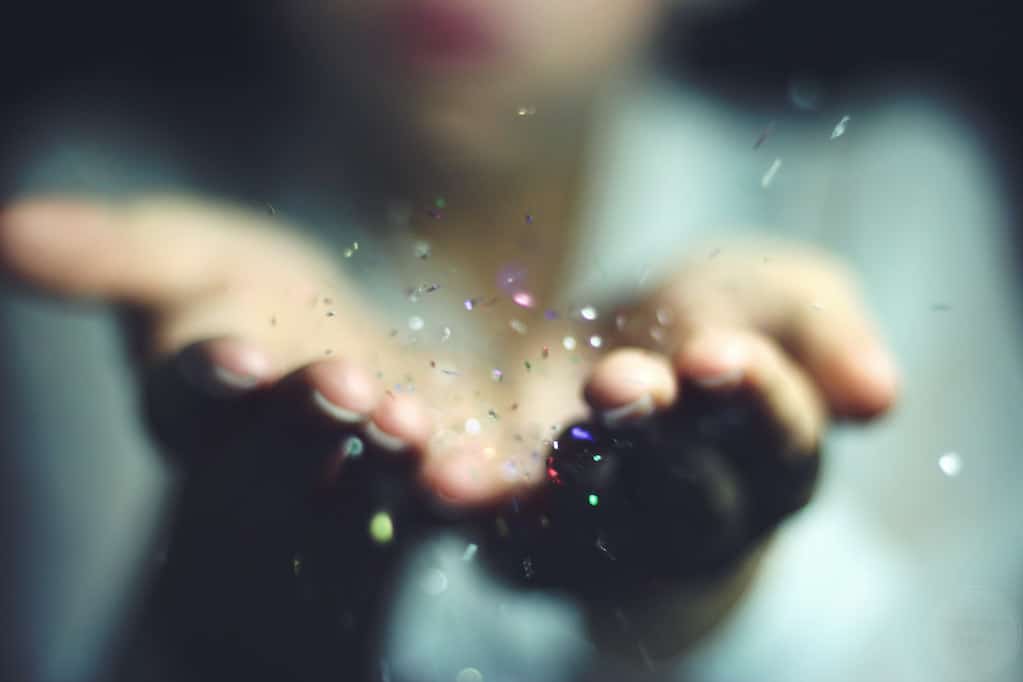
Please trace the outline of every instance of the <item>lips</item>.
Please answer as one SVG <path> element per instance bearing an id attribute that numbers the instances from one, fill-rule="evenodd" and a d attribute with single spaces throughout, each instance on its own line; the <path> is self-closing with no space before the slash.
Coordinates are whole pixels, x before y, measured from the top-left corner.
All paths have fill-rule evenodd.
<path id="1" fill-rule="evenodd" d="M 452 63 L 478 63 L 491 59 L 497 54 L 499 46 L 493 24 L 481 12 L 458 6 L 446 0 L 412 0 L 399 3 L 386 20 L 395 51 L 406 61 L 420 65 L 436 65 Z"/>

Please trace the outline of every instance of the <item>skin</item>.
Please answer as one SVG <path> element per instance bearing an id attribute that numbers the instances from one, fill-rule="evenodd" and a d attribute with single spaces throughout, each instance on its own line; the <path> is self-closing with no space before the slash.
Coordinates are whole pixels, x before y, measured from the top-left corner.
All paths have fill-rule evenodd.
<path id="1" fill-rule="evenodd" d="M 57 296 L 114 303 L 141 315 L 140 358 L 165 382 L 155 393 L 158 435 L 194 462 L 239 429 L 274 428 L 263 419 L 254 423 L 254 395 L 275 400 L 274 422 L 302 419 L 310 430 L 359 434 L 382 450 L 413 458 L 421 485 L 455 507 L 489 507 L 543 480 L 539 462 L 520 461 L 527 478 L 507 481 L 500 468 L 521 434 L 540 442 L 545 425 L 610 414 L 621 421 L 684 405 L 688 380 L 718 392 L 750 390 L 796 452 L 812 457 L 829 418 L 873 419 L 893 407 L 899 386 L 895 366 L 858 295 L 853 276 L 830 256 L 801 246 L 742 238 L 714 242 L 721 255 L 686 262 L 646 300 L 623 302 L 618 312 L 637 321 L 668 313 L 672 322 L 659 343 L 641 329 L 624 328 L 602 352 L 579 353 L 580 363 L 550 362 L 542 379 L 526 374 L 499 388 L 485 376 L 453 378 L 431 366 L 463 362 L 439 347 L 400 351 L 389 338 L 389 330 L 361 300 L 336 264 L 281 220 L 187 197 L 144 198 L 112 206 L 64 197 L 37 197 L 14 202 L 0 212 L 0 267 L 21 283 Z M 390 134 L 378 142 L 413 140 L 425 154 L 400 156 L 402 172 L 391 170 L 395 186 L 412 200 L 435 196 L 439 183 L 452 205 L 442 234 L 433 234 L 434 249 L 462 270 L 466 290 L 493 283 L 505 235 L 478 227 L 522 221 L 522 206 L 536 207 L 566 228 L 548 231 L 527 266 L 539 275 L 534 292 L 540 299 L 558 292 L 562 258 L 577 238 L 576 202 L 592 103 L 640 59 L 663 6 L 652 0 L 483 3 L 507 47 L 497 59 L 468 67 L 412 69 L 392 62 L 364 39 L 391 2 L 339 2 L 290 4 L 289 22 L 319 66 L 313 79 L 365 94 Z M 655 622 L 634 624 L 667 656 L 702 628 L 685 620 L 695 604 L 729 604 L 750 571 L 746 565 L 722 583 L 699 590 L 660 585 L 645 597 L 675 606 Z M 508 334 L 504 318 L 499 329 L 482 322 L 476 332 L 494 338 L 494 361 L 527 355 L 544 346 L 559 354 L 567 323 L 532 324 L 526 335 Z M 483 405 L 500 406 L 501 419 L 477 436 L 460 427 Z M 390 392 L 374 373 L 417 377 L 415 395 Z M 507 125 L 510 114 L 527 101 L 542 111 L 519 127 Z M 319 302 L 328 297 L 338 313 L 327 325 Z M 204 404 L 218 396 L 214 410 L 188 411 L 181 404 Z M 326 458 L 324 483 L 344 474 Z M 386 78 L 364 78 L 367 64 L 384 70 Z M 185 441 L 181 435 L 201 431 L 204 441 Z M 596 633 L 605 617 L 595 613 Z"/>

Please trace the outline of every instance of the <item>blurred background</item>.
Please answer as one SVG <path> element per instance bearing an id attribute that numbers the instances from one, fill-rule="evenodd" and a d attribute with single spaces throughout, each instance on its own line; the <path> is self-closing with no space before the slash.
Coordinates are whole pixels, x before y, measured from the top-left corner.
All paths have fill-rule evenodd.
<path id="1" fill-rule="evenodd" d="M 20 457 L 19 433 L 51 434 L 33 444 L 39 451 L 58 450 L 67 442 L 105 442 L 136 450 L 148 449 L 142 432 L 106 431 L 110 409 L 131 420 L 133 401 L 121 391 L 125 370 L 115 361 L 67 376 L 60 365 L 38 356 L 31 362 L 0 366 L 0 495 L 5 509 L 0 519 L 0 677 L 21 682 L 103 679 L 106 662 L 98 653 L 114 631 L 98 628 L 89 615 L 99 608 L 126 614 L 131 605 L 109 605 L 119 591 L 139 578 L 118 557 L 154 553 L 154 543 L 144 538 L 159 527 L 159 506 L 150 503 L 166 495 L 163 467 L 157 458 L 129 461 L 118 458 L 114 450 L 43 459 Z M 736 105 L 787 116 L 824 107 L 836 111 L 850 94 L 904 83 L 957 100 L 985 136 L 1015 213 L 1023 215 L 1023 192 L 1014 191 L 1023 176 L 1023 97 L 1017 84 L 1023 50 L 1014 19 L 1015 4 L 1007 1 L 939 2 L 932 0 L 763 0 L 708 8 L 697 18 L 670 28 L 663 56 L 666 71 L 678 71 Z M 123 0 L 97 0 L 87 3 L 58 0 L 32 3 L 8 2 L 0 14 L 5 37 L 0 43 L 0 195 L 9 192 L 20 143 L 38 123 L 26 114 L 53 95 L 94 103 L 97 93 L 111 93 L 160 119 L 164 135 L 216 159 L 220 149 L 237 163 L 246 156 L 258 163 L 260 149 L 233 146 L 232 132 L 238 122 L 221 120 L 215 101 L 249 101 L 253 125 L 287 100 L 286 68 L 270 59 L 276 36 L 272 21 L 251 16 L 231 2 L 140 3 Z M 37 309 L 21 299 L 2 299 L 3 319 L 24 322 L 25 328 L 0 327 L 0 354 L 27 358 L 37 330 L 46 330 L 54 358 L 84 347 L 110 348 L 110 328 L 90 324 L 95 311 Z M 59 386 L 63 381 L 93 386 L 93 413 L 63 394 L 27 395 L 34 387 Z M 114 527 L 144 511 L 149 516 L 101 546 L 81 540 Z M 64 498 L 70 511 L 57 519 L 40 500 Z M 220 168 L 200 168 L 215 185 Z M 1023 258 L 1023 234 L 1017 235 L 1016 252 Z M 88 118 L 88 106 L 74 114 Z M 100 507 L 86 501 L 104 498 Z M 46 405 L 43 412 L 26 405 Z"/>

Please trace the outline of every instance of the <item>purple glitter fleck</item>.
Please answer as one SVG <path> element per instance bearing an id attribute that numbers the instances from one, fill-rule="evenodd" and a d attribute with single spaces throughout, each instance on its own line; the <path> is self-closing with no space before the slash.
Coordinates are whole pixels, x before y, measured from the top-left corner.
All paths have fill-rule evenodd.
<path id="1" fill-rule="evenodd" d="M 578 426 L 576 426 L 571 429 L 571 433 L 572 437 L 578 440 L 595 441 L 591 433 L 585 429 Z"/>

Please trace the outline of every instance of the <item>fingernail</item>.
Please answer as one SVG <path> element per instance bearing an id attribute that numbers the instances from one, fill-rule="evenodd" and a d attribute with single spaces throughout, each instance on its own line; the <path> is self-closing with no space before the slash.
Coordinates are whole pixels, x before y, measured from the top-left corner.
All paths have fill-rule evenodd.
<path id="1" fill-rule="evenodd" d="M 694 378 L 693 381 L 698 385 L 705 388 L 712 389 L 737 386 L 742 381 L 744 374 L 742 368 L 734 368 L 724 372 L 709 376 Z"/>
<path id="2" fill-rule="evenodd" d="M 654 411 L 655 407 L 653 397 L 649 394 L 645 394 L 638 399 L 619 407 L 606 410 L 602 412 L 600 416 L 601 420 L 606 426 L 615 427 L 627 422 L 638 420 L 651 415 Z"/>
<path id="3" fill-rule="evenodd" d="M 313 402 L 317 408 L 327 416 L 335 420 L 345 424 L 355 424 L 364 421 L 365 417 L 356 412 L 340 406 L 330 401 L 318 390 L 314 390 L 312 396 Z"/>
<path id="4" fill-rule="evenodd" d="M 366 439 L 379 448 L 389 452 L 399 452 L 405 449 L 406 445 L 404 441 L 396 436 L 387 433 L 383 431 L 373 422 L 369 422 L 365 428 L 365 435 Z"/>
<path id="5" fill-rule="evenodd" d="M 258 385 L 259 381 L 258 377 L 234 371 L 212 363 L 198 354 L 187 352 L 180 357 L 179 368 L 182 375 L 192 386 L 210 395 L 217 397 L 231 397 L 250 391 Z"/>

